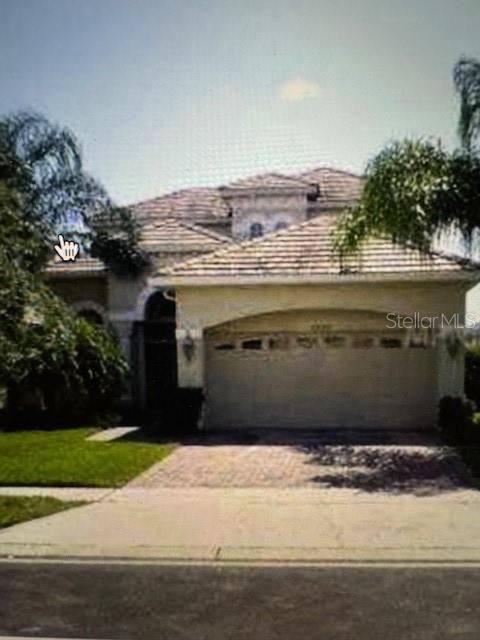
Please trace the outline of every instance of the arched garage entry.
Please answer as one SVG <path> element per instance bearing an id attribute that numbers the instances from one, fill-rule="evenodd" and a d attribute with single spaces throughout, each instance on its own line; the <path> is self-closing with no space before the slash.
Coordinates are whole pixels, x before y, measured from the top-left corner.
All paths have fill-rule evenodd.
<path id="1" fill-rule="evenodd" d="M 211 428 L 272 427 L 301 428 L 428 428 L 434 425 L 436 407 L 435 342 L 430 335 L 419 336 L 386 327 L 385 314 L 372 312 L 303 310 L 292 312 L 272 313 L 246 318 L 211 328 L 206 333 L 206 426 Z"/>

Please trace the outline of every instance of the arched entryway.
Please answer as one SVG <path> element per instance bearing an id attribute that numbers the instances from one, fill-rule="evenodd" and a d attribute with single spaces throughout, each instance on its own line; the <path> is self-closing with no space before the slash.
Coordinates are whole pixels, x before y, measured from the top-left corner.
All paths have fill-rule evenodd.
<path id="1" fill-rule="evenodd" d="M 138 406 L 147 412 L 160 416 L 165 420 L 169 419 L 175 409 L 177 384 L 177 359 L 175 334 L 176 324 L 176 306 L 174 297 L 171 292 L 160 290 L 151 294 L 145 305 L 144 320 L 135 323 L 132 336 L 132 365 L 136 373 L 133 377 L 138 380 L 136 393 Z"/>
<path id="2" fill-rule="evenodd" d="M 158 291 L 151 295 L 147 302 L 145 309 L 144 338 L 145 386 L 145 402 L 147 410 L 158 412 L 169 416 L 173 408 L 173 397 L 177 388 L 177 361 L 175 331 L 176 325 L 176 307 L 174 297 L 164 291 Z"/>

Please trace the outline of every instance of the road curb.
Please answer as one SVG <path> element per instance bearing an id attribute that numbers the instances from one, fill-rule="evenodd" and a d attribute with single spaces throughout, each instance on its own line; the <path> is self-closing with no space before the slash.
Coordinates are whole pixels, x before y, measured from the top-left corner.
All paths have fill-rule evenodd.
<path id="1" fill-rule="evenodd" d="M 292 564 L 333 565 L 407 565 L 416 564 L 439 565 L 451 564 L 480 565 L 480 548 L 473 547 L 455 548 L 432 547 L 415 549 L 407 548 L 324 548 L 197 546 L 181 547 L 140 545 L 119 547 L 120 546 L 82 545 L 69 546 L 38 544 L 1 543 L 0 548 L 0 561 L 25 561 L 100 562 L 197 563 L 220 564 Z"/>

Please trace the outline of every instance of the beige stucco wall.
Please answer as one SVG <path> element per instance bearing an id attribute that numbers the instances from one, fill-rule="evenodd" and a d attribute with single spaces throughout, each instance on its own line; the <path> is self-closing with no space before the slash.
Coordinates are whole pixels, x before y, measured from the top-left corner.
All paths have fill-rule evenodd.
<path id="1" fill-rule="evenodd" d="M 177 289 L 177 322 L 179 385 L 185 387 L 204 387 L 208 396 L 208 382 L 206 337 L 223 331 L 246 331 L 303 330 L 307 327 L 318 326 L 319 330 L 331 328 L 350 330 L 363 329 L 380 330 L 383 322 L 388 334 L 386 314 L 436 316 L 458 314 L 461 322 L 464 314 L 465 287 L 459 283 L 447 282 L 433 282 L 365 283 L 310 285 L 220 286 L 182 287 Z M 432 422 L 438 398 L 445 394 L 457 395 L 463 392 L 463 354 L 459 351 L 453 358 L 447 351 L 444 341 L 439 337 L 425 363 L 421 358 L 411 364 L 410 374 L 401 380 L 407 395 L 413 398 L 420 379 L 425 390 L 426 406 L 418 399 L 419 415 L 430 416 L 429 423 Z M 370 356 L 365 371 L 366 389 L 374 393 L 377 356 Z M 194 357 L 188 362 L 181 348 L 182 342 L 187 334 L 194 340 L 196 347 Z M 418 357 L 403 353 L 392 356 L 398 360 Z M 249 376 L 239 374 L 239 384 L 245 384 Z M 243 395 L 247 403 L 249 390 L 245 387 Z M 415 368 L 419 369 L 419 378 L 415 381 Z M 271 374 L 267 366 L 267 378 Z M 223 323 L 231 323 L 226 328 Z"/>
<path id="2" fill-rule="evenodd" d="M 204 329 L 230 320 L 272 312 L 303 309 L 358 310 L 388 313 L 412 314 L 418 312 L 424 315 L 436 315 L 458 313 L 463 317 L 464 311 L 464 290 L 460 284 L 447 282 L 437 283 L 406 282 L 402 283 L 377 283 L 373 282 L 355 283 L 350 282 L 342 284 L 300 285 L 212 286 L 182 287 L 177 288 L 177 315 L 179 328 Z"/>
<path id="3" fill-rule="evenodd" d="M 320 333 L 336 331 L 347 332 L 375 331 L 389 333 L 385 326 L 385 314 L 369 311 L 352 311 L 329 309 L 306 309 L 300 311 L 296 310 L 290 311 L 275 312 L 245 317 L 217 325 L 207 330 L 206 335 L 213 337 L 217 336 L 250 334 L 270 332 L 313 333 Z"/>

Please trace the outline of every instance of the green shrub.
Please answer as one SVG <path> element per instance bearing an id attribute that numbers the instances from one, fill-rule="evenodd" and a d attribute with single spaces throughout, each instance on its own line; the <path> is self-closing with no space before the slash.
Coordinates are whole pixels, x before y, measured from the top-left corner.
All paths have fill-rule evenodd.
<path id="1" fill-rule="evenodd" d="M 464 397 L 458 397 L 444 396 L 440 401 L 439 406 L 438 425 L 448 442 L 452 444 L 468 444 L 476 442 L 479 438 L 480 428 L 474 423 L 475 405 L 471 400 Z"/>
<path id="2" fill-rule="evenodd" d="M 480 346 L 477 345 L 467 348 L 465 355 L 465 394 L 470 400 L 474 401 L 478 408 L 480 405 Z"/>
<path id="3" fill-rule="evenodd" d="M 45 424 L 60 425 L 78 424 L 99 413 L 108 412 L 124 389 L 126 375 L 128 367 L 113 334 L 101 327 L 97 327 L 80 318 L 40 282 L 35 282 L 35 288 L 27 292 L 23 317 L 13 322 L 6 322 L 0 333 L 0 385 L 7 388 L 7 400 L 3 421 L 13 424 L 32 426 Z"/>
<path id="4" fill-rule="evenodd" d="M 81 318 L 76 318 L 74 327 L 76 346 L 77 375 L 81 380 L 84 394 L 83 403 L 94 411 L 108 411 L 111 407 L 112 398 L 120 397 L 125 387 L 125 378 L 127 370 L 127 365 L 119 347 L 116 336 L 109 330 L 96 326 Z"/>

